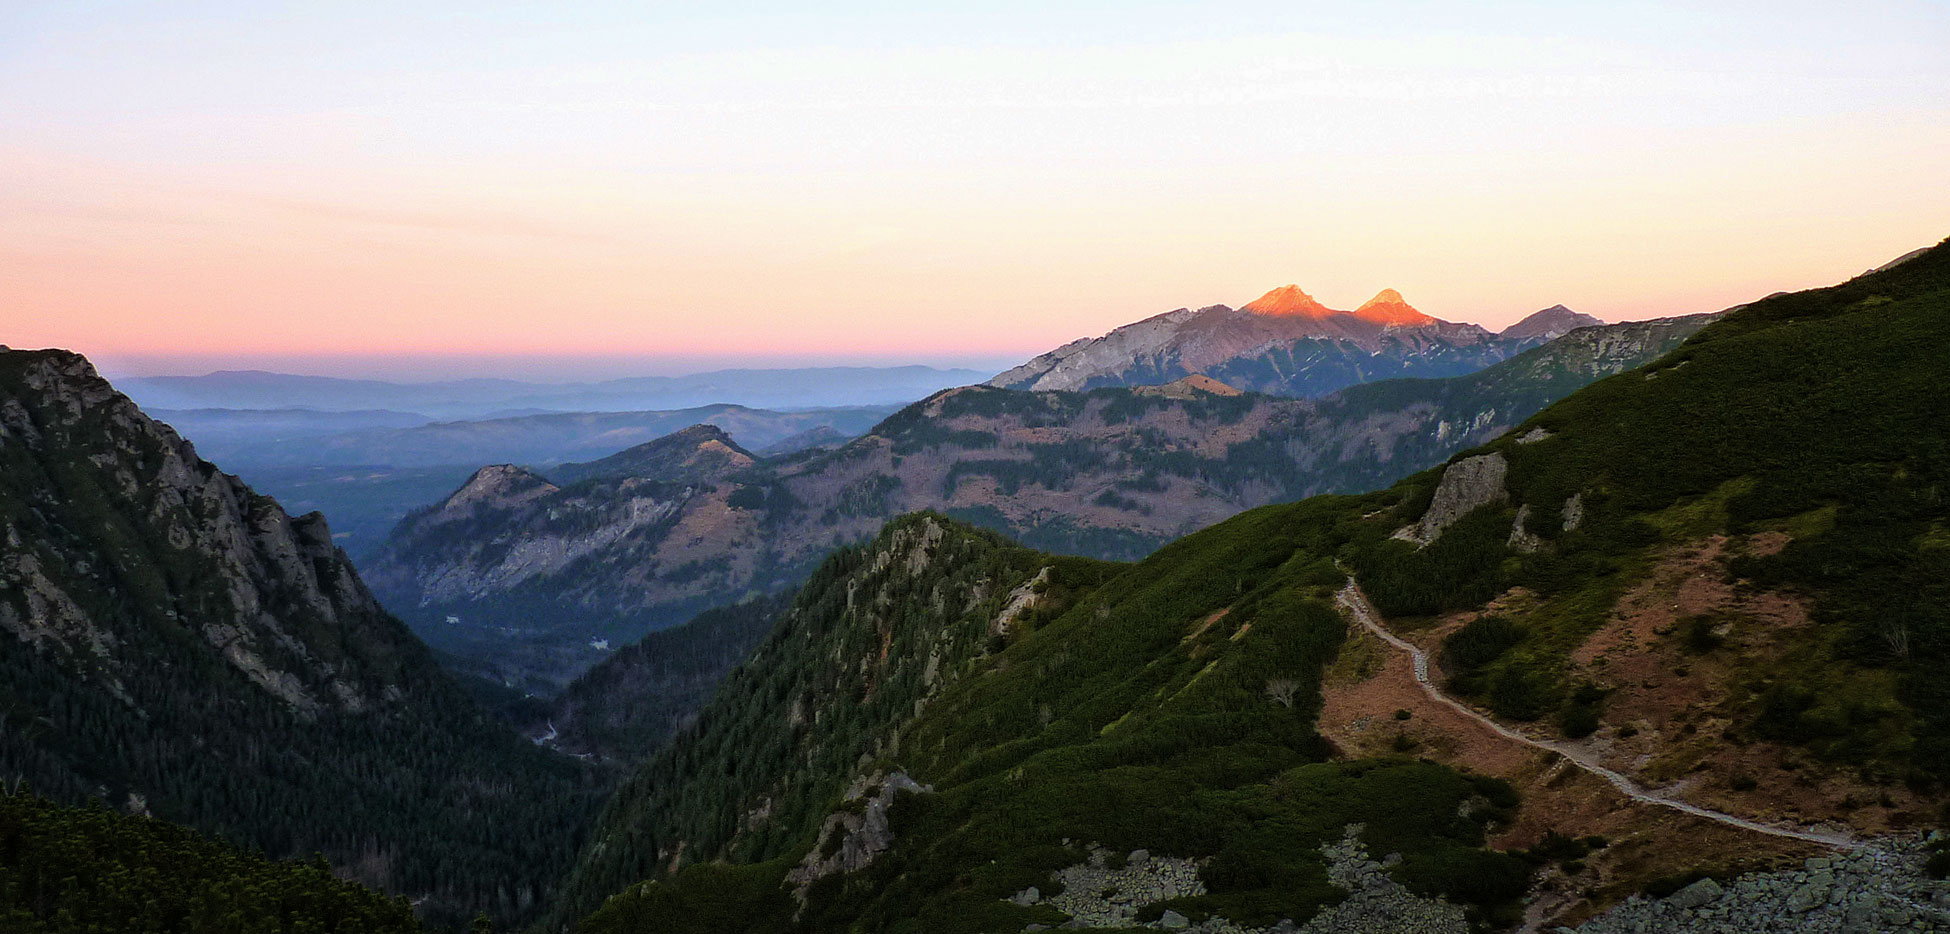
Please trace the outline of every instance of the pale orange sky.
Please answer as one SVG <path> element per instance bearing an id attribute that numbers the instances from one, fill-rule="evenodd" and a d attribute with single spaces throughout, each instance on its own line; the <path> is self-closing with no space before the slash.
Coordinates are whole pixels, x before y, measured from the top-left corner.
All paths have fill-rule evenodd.
<path id="1" fill-rule="evenodd" d="M 288 358 L 295 355 L 447 354 L 949 361 L 1019 357 L 1175 307 L 1240 302 L 1292 281 L 1334 307 L 1353 307 L 1386 286 L 1434 316 L 1497 327 L 1555 302 L 1611 320 L 1710 311 L 1776 291 L 1828 284 L 1950 234 L 1950 69 L 1944 11 L 1932 5 L 1667 7 L 1598 14 L 1519 5 L 1465 22 L 1405 13 L 1151 7 L 1114 18 L 1109 8 L 984 16 L 840 10 L 816 17 L 760 8 L 699 20 L 613 9 L 559 21 L 473 15 L 260 14 L 243 4 L 160 15 L 135 6 L 87 15 L 0 11 L 0 147 L 0 344 L 71 347 L 101 357 Z"/>

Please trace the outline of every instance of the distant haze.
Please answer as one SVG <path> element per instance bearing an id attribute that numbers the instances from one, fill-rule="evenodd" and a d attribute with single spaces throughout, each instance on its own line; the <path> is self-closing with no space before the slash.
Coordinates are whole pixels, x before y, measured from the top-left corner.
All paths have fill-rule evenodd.
<path id="1" fill-rule="evenodd" d="M 330 412 L 410 413 L 434 420 L 499 418 L 546 413 L 591 412 L 641 412 L 720 404 L 787 410 L 847 406 L 902 405 L 946 388 L 971 384 L 990 376 L 989 371 L 906 366 L 719 370 L 675 376 L 647 376 L 584 382 L 536 382 L 474 377 L 442 381 L 386 381 L 247 370 L 221 371 L 192 376 L 127 377 L 117 381 L 118 387 L 146 408 L 181 410 L 297 409 Z"/>
<path id="2" fill-rule="evenodd" d="M 1287 282 L 1340 309 L 1392 288 L 1427 315 L 1496 329 L 1555 303 L 1612 321 L 1712 311 L 1762 294 L 1828 284 L 1943 237 L 1950 212 L 1950 5 L 1940 3 L 1352 3 L 624 4 L 134 2 L 10 3 L 0 6 L 0 343 L 136 361 L 156 356 L 406 358 L 694 358 L 755 364 L 1026 357 L 1178 306 L 1238 305 Z"/>
<path id="3" fill-rule="evenodd" d="M 1023 356 L 967 356 L 919 354 L 887 357 L 801 354 L 740 356 L 735 354 L 705 356 L 605 355 L 352 354 L 244 353 L 211 352 L 170 354 L 106 353 L 90 355 L 99 370 L 110 379 L 162 376 L 201 376 L 223 371 L 253 370 L 300 375 L 416 383 L 464 379 L 505 379 L 547 384 L 588 382 L 645 377 L 678 377 L 731 369 L 758 369 L 927 366 L 935 369 L 977 372 L 983 378 L 1022 363 Z"/>

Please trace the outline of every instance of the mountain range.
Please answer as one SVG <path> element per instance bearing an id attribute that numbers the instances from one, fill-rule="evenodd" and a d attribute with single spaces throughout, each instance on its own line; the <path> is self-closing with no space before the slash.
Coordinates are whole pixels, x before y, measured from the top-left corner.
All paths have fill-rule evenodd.
<path id="1" fill-rule="evenodd" d="M 1228 490 L 1281 477 L 1277 459 L 1214 460 L 1196 472 L 1177 456 L 1287 404 L 1294 419 L 1372 416 L 1331 457 L 1381 470 L 1376 438 L 1470 438 L 1383 488 L 1254 507 L 1123 563 L 1041 551 L 938 511 L 903 514 L 821 554 L 798 585 L 709 611 L 614 654 L 534 713 L 547 734 L 532 744 L 489 716 L 365 587 L 320 515 L 296 515 L 210 463 L 67 352 L 0 350 L 0 757 L 0 920 L 23 931 L 409 931 L 516 924 L 552 932 L 984 932 L 1072 928 L 1231 931 L 1890 931 L 1942 928 L 1950 846 L 1937 834 L 1950 767 L 1950 502 L 1950 417 L 1936 385 L 1950 350 L 1950 241 L 1830 288 L 1772 296 L 1710 320 L 1585 329 L 1458 380 L 1386 380 L 1320 399 L 1272 399 L 1197 373 L 1162 385 L 1072 393 L 968 387 L 927 398 L 839 449 L 763 458 L 709 426 L 570 467 L 559 480 L 496 466 L 419 518 L 509 554 L 471 566 L 515 573 L 598 539 L 610 519 L 549 526 L 577 510 L 626 510 L 641 529 L 744 512 L 791 517 L 837 477 L 832 509 L 869 502 L 832 458 L 880 459 L 882 503 L 911 481 L 1048 491 L 1102 444 L 1088 470 L 1125 469 L 1136 451 L 1166 454 L 1157 482 Z M 545 525 L 551 538 L 494 537 L 507 514 Z M 1482 400 L 1547 398 L 1522 416 L 1484 415 Z"/>
<path id="2" fill-rule="evenodd" d="M 1198 373 L 1238 389 L 1294 397 L 1320 396 L 1357 383 L 1400 377 L 1445 377 L 1472 372 L 1582 327 L 1603 323 L 1559 305 L 1534 313 L 1496 334 L 1474 324 L 1458 324 L 1433 318 L 1412 307 L 1395 290 L 1385 290 L 1351 312 L 1327 308 L 1295 285 L 1273 290 L 1236 309 L 1221 304 L 1193 310 L 1183 308 L 1114 329 L 1104 336 L 1074 341 L 991 378 L 987 385 L 1011 389 L 1072 391 L 1166 383 Z"/>
<path id="3" fill-rule="evenodd" d="M 1729 314 L 1654 363 L 1594 383 L 1386 490 L 1262 507 L 1175 541 L 1131 566 L 1044 555 L 939 515 L 910 516 L 827 559 L 708 706 L 611 799 L 555 913 L 587 934 L 660 930 L 988 932 L 1073 927 L 1268 931 L 1665 930 L 1895 930 L 1950 922 L 1940 902 L 1943 847 L 1916 834 L 1939 821 L 1950 746 L 1950 696 L 1937 676 L 1950 650 L 1950 411 L 1938 401 L 1939 362 L 1950 358 L 1950 243 L 1834 288 L 1770 297 Z"/>
<path id="4" fill-rule="evenodd" d="M 398 468 L 421 468 L 506 461 L 545 466 L 600 457 L 695 424 L 714 424 L 752 447 L 791 450 L 860 435 L 900 406 L 848 406 L 781 412 L 728 404 L 716 404 L 679 409 L 619 412 L 568 412 L 469 420 L 431 421 L 399 413 L 232 409 L 156 410 L 151 414 L 193 440 L 202 452 L 246 472 L 268 468 L 382 466 Z M 825 429 L 833 434 L 807 435 Z"/>
<path id="5" fill-rule="evenodd" d="M 839 448 L 759 460 L 715 428 L 692 429 L 588 465 L 532 470 L 507 464 L 483 469 L 444 501 L 403 521 L 364 569 L 381 598 L 436 647 L 479 662 L 469 670 L 546 695 L 605 654 L 597 643 L 619 646 L 706 609 L 777 590 L 798 581 L 834 546 L 870 538 L 889 518 L 928 508 L 1010 534 L 1032 546 L 1097 557 L 1135 559 L 1173 538 L 1251 507 L 1326 492 L 1355 492 L 1393 481 L 1489 437 L 1592 380 L 1652 361 L 1706 324 L 1710 315 L 1585 328 L 1479 372 L 1446 379 L 1381 381 L 1312 401 L 1239 392 L 1206 377 L 1161 386 L 1062 392 L 966 387 L 936 393 Z"/>
<path id="6" fill-rule="evenodd" d="M 755 448 L 775 454 L 835 445 L 865 432 L 897 406 L 857 406 L 780 412 L 723 404 L 668 411 L 555 413 L 466 421 L 430 422 L 422 416 L 387 411 L 323 412 L 306 409 L 162 409 L 150 413 L 196 443 L 199 452 L 233 469 L 259 489 L 295 507 L 330 514 L 337 541 L 358 559 L 364 560 L 409 511 L 447 495 L 484 463 L 518 463 L 547 467 L 604 456 L 691 425 L 712 424 Z"/>

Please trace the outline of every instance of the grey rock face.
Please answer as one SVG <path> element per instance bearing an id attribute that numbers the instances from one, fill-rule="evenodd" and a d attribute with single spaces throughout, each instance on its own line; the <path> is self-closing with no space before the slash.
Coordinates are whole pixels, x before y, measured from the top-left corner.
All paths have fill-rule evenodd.
<path id="1" fill-rule="evenodd" d="M 181 628 L 206 642 L 210 651 L 271 696 L 307 715 L 335 709 L 356 713 L 390 702 L 398 688 L 368 669 L 387 665 L 386 649 L 364 659 L 339 642 L 347 632 L 371 633 L 376 648 L 406 642 L 406 632 L 384 616 L 317 513 L 292 518 L 275 502 L 198 457 L 193 447 L 168 426 L 154 421 L 108 384 L 79 354 L 0 351 L 17 371 L 0 388 L 0 462 L 7 464 L 0 495 L 28 507 L 20 522 L 0 526 L 0 627 L 36 651 L 58 653 L 100 674 L 107 689 L 123 697 L 121 672 L 152 660 L 124 657 L 119 650 L 140 627 Z M 129 580 L 148 587 L 137 601 L 129 598 Z M 85 611 L 88 605 L 129 608 L 111 614 Z"/>
<path id="2" fill-rule="evenodd" d="M 1522 553 L 1533 553 L 1541 549 L 1545 543 L 1540 537 L 1527 529 L 1526 524 L 1531 514 L 1529 504 L 1521 505 L 1514 519 L 1511 533 L 1507 542 L 1509 548 Z"/>
<path id="3" fill-rule="evenodd" d="M 1508 462 L 1499 451 L 1454 461 L 1445 469 L 1429 507 L 1419 521 L 1396 532 L 1394 536 L 1425 545 L 1437 539 L 1443 530 L 1466 514 L 1482 506 L 1507 500 L 1504 482 L 1508 472 Z"/>
<path id="4" fill-rule="evenodd" d="M 867 867 L 893 844 L 894 838 L 886 814 L 898 793 L 930 793 L 932 788 L 915 782 L 904 772 L 895 772 L 884 777 L 874 776 L 857 779 L 843 799 L 848 802 L 865 801 L 858 811 L 844 810 L 828 815 L 821 829 L 819 844 L 802 859 L 801 864 L 787 873 L 787 881 L 794 885 L 797 897 L 803 902 L 807 890 L 813 882 L 838 872 L 854 872 Z M 838 834 L 840 841 L 834 848 L 829 843 Z"/>
<path id="5" fill-rule="evenodd" d="M 1576 493 L 1567 498 L 1561 509 L 1562 523 L 1562 529 L 1567 532 L 1576 530 L 1582 523 L 1584 511 L 1582 493 Z"/>

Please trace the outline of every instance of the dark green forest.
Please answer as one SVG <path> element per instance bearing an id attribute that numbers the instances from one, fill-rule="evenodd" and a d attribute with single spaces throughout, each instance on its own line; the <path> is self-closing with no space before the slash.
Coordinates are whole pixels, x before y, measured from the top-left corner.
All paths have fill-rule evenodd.
<path id="1" fill-rule="evenodd" d="M 58 352 L 0 352 L 0 405 L 9 411 L 0 452 L 0 619 L 35 623 L 0 656 L 0 775 L 69 805 L 98 799 L 111 807 L 148 813 L 281 859 L 319 853 L 348 877 L 420 900 L 429 919 L 463 918 L 483 909 L 505 920 L 523 920 L 539 909 L 570 860 L 601 788 L 585 765 L 534 747 L 488 717 L 440 669 L 429 650 L 371 599 L 319 516 L 295 517 L 207 463 L 100 380 L 80 357 Z"/>
<path id="2" fill-rule="evenodd" d="M 323 860 L 277 861 L 211 839 L 166 821 L 118 814 L 100 807 L 63 807 L 23 789 L 0 792 L 0 929 L 12 934 L 382 934 L 417 934 L 424 929 L 405 898 L 390 898 L 337 878 Z"/>

